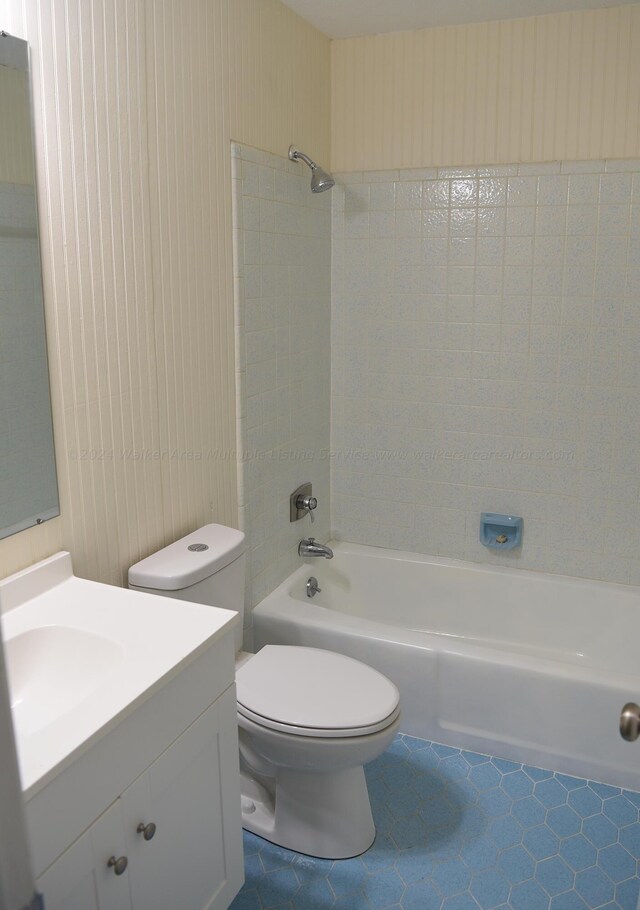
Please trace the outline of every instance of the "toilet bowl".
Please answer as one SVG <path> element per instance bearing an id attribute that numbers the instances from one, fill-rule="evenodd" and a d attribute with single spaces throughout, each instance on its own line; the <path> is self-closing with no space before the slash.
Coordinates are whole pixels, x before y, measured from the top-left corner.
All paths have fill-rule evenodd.
<path id="1" fill-rule="evenodd" d="M 362 765 L 376 758 L 388 747 L 398 729 L 400 713 L 398 690 L 386 677 L 360 662 L 333 652 L 302 647 L 268 645 L 238 668 L 236 674 L 243 802 L 243 827 L 271 841 L 303 853 L 328 858 L 344 858 L 361 854 L 374 842 L 375 829 Z"/>
<path id="2" fill-rule="evenodd" d="M 243 827 L 274 843 L 316 857 L 337 859 L 355 856 L 371 847 L 376 834 L 362 765 L 378 757 L 389 746 L 400 724 L 399 690 L 385 676 L 357 660 L 333 652 L 305 647 L 268 645 L 255 655 L 240 651 L 242 630 L 236 638 L 236 669 Z M 244 534 L 215 524 L 202 528 L 136 564 L 129 571 L 129 586 L 146 591 L 244 612 Z"/>

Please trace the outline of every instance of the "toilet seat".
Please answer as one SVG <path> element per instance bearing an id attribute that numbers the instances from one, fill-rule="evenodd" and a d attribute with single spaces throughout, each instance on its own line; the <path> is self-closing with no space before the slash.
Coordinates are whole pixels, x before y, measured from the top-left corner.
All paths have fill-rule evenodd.
<path id="1" fill-rule="evenodd" d="M 307 647 L 267 645 L 237 670 L 236 677 L 238 709 L 239 714 L 260 726 L 299 736 L 332 738 L 368 735 L 384 729 L 394 722 L 399 714 L 399 693 L 394 684 L 379 672 L 361 662 L 337 653 Z"/>
<path id="2" fill-rule="evenodd" d="M 344 728 L 313 728 L 287 724 L 270 719 L 254 713 L 238 704 L 238 713 L 244 718 L 260 727 L 275 730 L 295 736 L 313 737 L 326 739 L 333 738 L 345 738 L 370 735 L 385 729 L 393 723 L 400 714 L 399 705 L 393 713 L 376 724 L 364 727 Z"/>

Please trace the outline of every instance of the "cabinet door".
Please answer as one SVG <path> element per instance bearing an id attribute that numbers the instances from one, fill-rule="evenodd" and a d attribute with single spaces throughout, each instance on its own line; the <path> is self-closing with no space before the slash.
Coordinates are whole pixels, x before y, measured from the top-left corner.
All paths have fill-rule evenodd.
<path id="1" fill-rule="evenodd" d="M 226 910 L 242 883 L 243 878 L 235 690 L 233 686 L 185 732 L 122 796 L 123 813 L 130 864 L 132 903 L 135 910 Z M 147 841 L 138 827 L 155 824 L 155 834 Z"/>
<path id="2" fill-rule="evenodd" d="M 121 857 L 125 839 L 120 802 L 118 799 L 37 881 L 37 887 L 44 898 L 46 910 L 132 910 L 128 870 L 118 876 L 108 865 L 109 857 Z"/>

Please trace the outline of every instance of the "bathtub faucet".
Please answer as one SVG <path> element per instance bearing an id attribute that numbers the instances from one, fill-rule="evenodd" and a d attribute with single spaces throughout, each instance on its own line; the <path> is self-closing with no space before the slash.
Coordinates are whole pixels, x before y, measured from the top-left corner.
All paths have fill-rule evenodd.
<path id="1" fill-rule="evenodd" d="M 333 551 L 327 546 L 316 542 L 315 538 L 311 537 L 310 538 L 301 540 L 298 547 L 298 554 L 302 557 L 322 557 L 328 559 L 333 558 Z"/>

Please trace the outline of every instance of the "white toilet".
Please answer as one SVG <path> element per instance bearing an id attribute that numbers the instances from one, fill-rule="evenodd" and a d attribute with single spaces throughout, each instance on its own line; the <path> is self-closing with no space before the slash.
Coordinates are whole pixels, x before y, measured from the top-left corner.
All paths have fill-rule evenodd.
<path id="1" fill-rule="evenodd" d="M 256 656 L 241 651 L 242 628 L 240 624 L 236 634 L 236 664 L 243 826 L 270 841 L 305 854 L 326 858 L 348 858 L 364 852 L 372 844 L 376 834 L 362 765 L 386 750 L 398 729 L 400 716 L 399 694 L 395 685 L 379 672 L 358 661 L 333 652 L 294 646 L 265 646 Z M 245 570 L 243 533 L 212 523 L 146 558 L 129 569 L 129 586 L 143 591 L 234 610 L 243 615 Z"/>

